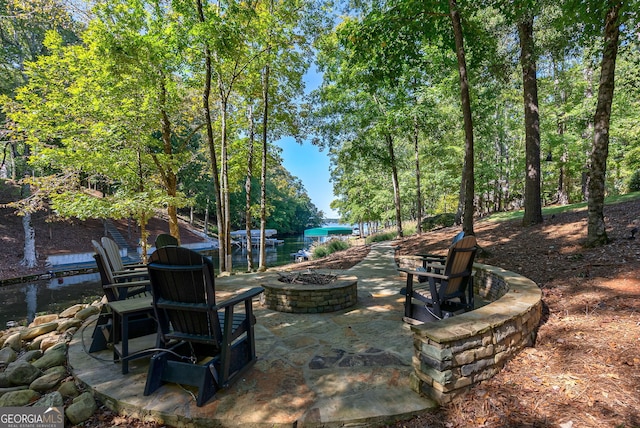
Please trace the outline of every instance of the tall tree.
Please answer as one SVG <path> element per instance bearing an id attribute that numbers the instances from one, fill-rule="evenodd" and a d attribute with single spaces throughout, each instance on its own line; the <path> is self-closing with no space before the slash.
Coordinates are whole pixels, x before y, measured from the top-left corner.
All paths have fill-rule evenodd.
<path id="1" fill-rule="evenodd" d="M 60 2 L 53 0 L 35 0 L 28 2 L 5 0 L 0 2 L 0 76 L 0 97 L 5 96 L 7 101 L 14 97 L 16 89 L 29 81 L 25 69 L 25 64 L 36 60 L 39 55 L 46 53 L 46 48 L 44 42 L 47 31 L 57 30 L 66 43 L 76 43 L 78 39 L 77 34 L 82 30 L 82 26 L 72 18 L 67 8 Z M 23 143 L 19 133 L 12 133 L 13 125 L 6 120 L 4 109 L 0 109 L 0 135 L 8 137 L 4 143 L 2 160 L 0 165 L 5 172 L 8 168 L 13 179 L 29 174 L 24 168 L 29 159 L 29 146 Z M 37 259 L 35 243 L 35 230 L 31 222 L 31 214 L 34 209 L 39 209 L 39 204 L 32 204 L 31 187 L 27 179 L 22 185 L 24 203 L 18 204 L 18 212 L 22 217 L 25 233 L 24 252 L 21 264 L 29 268 L 37 266 Z M 10 162 L 6 163 L 7 153 L 9 154 Z M 22 161 L 17 158 L 22 151 Z"/>
<path id="2" fill-rule="evenodd" d="M 212 67 L 213 55 L 210 44 L 214 42 L 209 39 L 209 33 L 216 30 L 212 24 L 215 20 L 208 18 L 205 14 L 205 9 L 202 0 L 196 0 L 197 20 L 203 28 L 196 34 L 202 45 L 204 61 L 204 70 L 202 94 L 202 111 L 204 118 L 204 123 L 206 130 L 206 138 L 211 166 L 211 174 L 216 205 L 216 214 L 219 248 L 218 252 L 220 271 L 224 270 L 226 259 L 226 239 L 222 239 L 223 223 L 223 213 L 221 201 L 221 188 L 217 154 L 215 144 L 215 138 L 213 128 L 213 120 L 211 112 L 211 103 L 210 99 L 212 90 L 213 65 Z"/>
<path id="3" fill-rule="evenodd" d="M 528 8 L 529 12 L 525 12 L 518 22 L 518 30 L 521 54 L 520 58 L 522 70 L 524 109 L 526 143 L 525 148 L 526 155 L 524 207 L 523 225 L 528 226 L 533 224 L 542 223 L 543 219 L 542 215 L 540 173 L 540 135 L 538 99 L 536 57 L 533 31 L 534 17 Z"/>
<path id="4" fill-rule="evenodd" d="M 406 82 L 407 70 L 415 70 L 431 62 L 433 58 L 428 56 L 430 45 L 440 46 L 443 53 L 450 50 L 450 41 L 454 42 L 458 64 L 460 95 L 465 137 L 465 152 L 460 191 L 458 219 L 463 222 L 466 233 L 473 234 L 473 224 L 475 192 L 473 138 L 473 120 L 471 112 L 471 100 L 464 46 L 463 26 L 457 2 L 453 0 L 422 3 L 409 0 L 401 1 L 364 3 L 362 19 L 349 19 L 343 39 L 353 52 L 349 63 L 350 67 L 359 62 L 363 66 L 355 67 L 361 74 L 365 74 L 369 87 L 401 88 L 407 92 L 409 87 Z"/>
<path id="5" fill-rule="evenodd" d="M 463 31 L 460 14 L 456 0 L 449 0 L 449 11 L 454 35 L 460 82 L 460 93 L 463 116 L 465 135 L 465 150 L 464 163 L 461 188 L 461 205 L 464 207 L 462 215 L 462 222 L 464 233 L 472 236 L 474 232 L 473 225 L 475 190 L 474 157 L 474 145 L 473 124 L 466 59 L 465 55 Z"/>
<path id="6" fill-rule="evenodd" d="M 253 271 L 253 252 L 251 239 L 253 226 L 252 221 L 252 201 L 251 197 L 252 191 L 253 162 L 254 152 L 255 130 L 255 121 L 253 115 L 253 110 L 252 106 L 249 106 L 247 114 L 249 123 L 247 154 L 247 166 L 245 184 L 245 225 L 247 260 L 247 271 Z"/>
<path id="7" fill-rule="evenodd" d="M 147 99 L 151 106 L 152 119 L 161 144 L 149 150 L 168 197 L 167 210 L 171 235 L 180 240 L 180 230 L 178 226 L 177 211 L 179 198 L 177 174 L 178 166 L 176 154 L 185 151 L 194 133 L 192 129 L 187 129 L 183 135 L 176 129 L 179 123 L 190 123 L 190 117 L 184 118 L 179 117 L 185 112 L 180 110 L 181 94 L 179 87 L 179 73 L 184 62 L 184 45 L 179 20 L 168 8 L 168 4 L 163 0 L 106 0 L 97 4 L 95 10 L 97 19 L 93 21 L 90 35 L 112 66 L 111 73 L 126 76 L 137 75 L 139 88 L 147 93 Z"/>
<path id="8" fill-rule="evenodd" d="M 50 32 L 47 45 L 52 54 L 40 56 L 36 62 L 28 64 L 29 83 L 20 89 L 8 113 L 34 149 L 30 160 L 34 168 L 44 174 L 35 182 L 51 200 L 55 210 L 61 217 L 96 218 L 118 218 L 135 217 L 142 227 L 155 208 L 178 203 L 181 197 L 162 193 L 156 183 L 162 182 L 153 167 L 161 158 L 161 154 L 155 153 L 159 141 L 152 133 L 158 130 L 157 112 L 141 85 L 136 73 L 112 73 L 113 65 L 101 51 L 101 45 L 88 35 L 86 46 L 63 46 L 61 38 Z M 85 191 L 89 180 L 104 183 L 104 197 L 97 197 Z M 173 159 L 179 166 L 183 159 Z"/>
<path id="9" fill-rule="evenodd" d="M 270 65 L 268 60 L 264 67 L 263 78 L 263 112 L 262 147 L 261 170 L 260 205 L 260 244 L 259 271 L 266 271 L 266 218 L 267 210 L 266 206 L 267 202 L 266 192 L 267 170 L 268 129 L 269 105 L 269 89 Z M 267 50 L 268 56 L 270 56 L 271 47 L 268 45 Z"/>
<path id="10" fill-rule="evenodd" d="M 417 215 L 417 232 L 419 235 L 422 231 L 423 203 L 422 202 L 420 165 L 419 138 L 419 132 L 418 119 L 415 115 L 413 119 L 414 125 L 414 132 L 413 136 L 414 150 L 415 172 L 416 180 L 416 193 Z"/>
<path id="11" fill-rule="evenodd" d="M 608 8 L 604 24 L 604 42 L 602 51 L 601 72 L 599 83 L 597 107 L 594 117 L 594 125 L 593 148 L 591 158 L 591 174 L 589 184 L 587 246 L 597 246 L 607 244 L 608 240 L 604 218 L 605 179 L 609 144 L 609 134 L 612 102 L 614 93 L 615 73 L 615 68 L 619 42 L 620 14 L 624 3 L 620 0 L 610 0 L 605 3 Z"/>

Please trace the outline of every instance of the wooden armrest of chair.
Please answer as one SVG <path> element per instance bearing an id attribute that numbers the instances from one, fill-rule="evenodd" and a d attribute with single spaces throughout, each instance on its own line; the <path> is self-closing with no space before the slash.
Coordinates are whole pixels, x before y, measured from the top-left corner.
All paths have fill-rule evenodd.
<path id="1" fill-rule="evenodd" d="M 141 271 L 121 271 L 112 273 L 113 279 L 118 283 L 128 282 L 138 280 L 143 280 L 148 281 L 148 271 L 139 270 Z"/>
<path id="2" fill-rule="evenodd" d="M 103 286 L 103 288 L 111 288 L 116 297 L 121 300 L 127 298 L 136 296 L 143 295 L 150 291 L 150 284 L 149 280 L 142 280 L 138 281 L 133 281 L 118 283 L 108 284 Z"/>
<path id="3" fill-rule="evenodd" d="M 224 301 L 219 304 L 217 304 L 215 309 L 219 310 L 224 309 L 228 307 L 234 306 L 238 304 L 246 301 L 252 299 L 260 294 L 264 291 L 264 287 L 255 287 L 251 289 L 231 298 Z"/>
<path id="4" fill-rule="evenodd" d="M 416 256 L 421 258 L 422 259 L 432 259 L 441 260 L 446 259 L 446 255 L 442 255 L 429 253 L 418 253 L 420 254 L 416 254 Z"/>
<path id="5" fill-rule="evenodd" d="M 147 267 L 145 264 L 141 264 L 137 264 L 125 265 L 125 269 L 123 270 L 114 271 L 113 273 L 116 275 L 121 274 L 128 274 L 134 272 L 134 271 L 138 273 L 145 273 L 145 275 L 147 271 Z"/>
<path id="6" fill-rule="evenodd" d="M 407 275 L 411 275 L 425 277 L 432 277 L 442 279 L 447 279 L 450 277 L 449 276 L 444 275 L 431 271 L 421 271 L 409 269 L 399 269 L 399 271 L 401 271 L 407 274 Z M 441 269 L 441 265 L 436 267 Z"/>
<path id="7" fill-rule="evenodd" d="M 431 255 L 427 257 L 423 257 L 422 260 L 424 262 L 431 263 L 435 262 L 436 263 L 444 264 L 444 263 L 446 260 L 446 256 L 443 256 Z"/>

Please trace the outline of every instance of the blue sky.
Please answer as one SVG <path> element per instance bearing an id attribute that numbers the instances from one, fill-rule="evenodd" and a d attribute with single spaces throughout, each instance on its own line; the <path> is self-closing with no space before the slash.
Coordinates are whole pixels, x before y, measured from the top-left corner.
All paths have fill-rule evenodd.
<path id="1" fill-rule="evenodd" d="M 308 142 L 301 144 L 297 143 L 292 137 L 286 137 L 275 143 L 282 149 L 283 166 L 293 175 L 301 180 L 314 205 L 325 213 L 325 218 L 338 218 L 337 212 L 331 209 L 329 205 L 334 198 L 333 193 L 333 187 L 330 182 L 329 163 L 329 159 L 327 151 L 320 151 L 318 147 Z"/>
<path id="2" fill-rule="evenodd" d="M 333 188 L 330 180 L 328 151 L 320 151 L 318 147 L 306 142 L 299 144 L 291 137 L 286 137 L 275 143 L 283 149 L 281 155 L 283 159 L 283 166 L 294 176 L 301 180 L 313 204 L 325 214 L 325 218 L 338 218 L 338 213 L 330 208 L 330 203 L 334 199 Z M 322 76 L 317 71 L 314 64 L 304 76 L 305 92 L 308 93 L 317 88 L 322 83 Z"/>

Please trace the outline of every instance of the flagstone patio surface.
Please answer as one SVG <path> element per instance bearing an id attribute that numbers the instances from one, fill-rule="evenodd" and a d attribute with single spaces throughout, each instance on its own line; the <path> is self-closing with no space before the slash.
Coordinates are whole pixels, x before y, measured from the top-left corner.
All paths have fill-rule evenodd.
<path id="1" fill-rule="evenodd" d="M 69 349 L 69 363 L 75 377 L 93 390 L 97 397 L 110 407 L 122 413 L 175 426 L 204 427 L 300 427 L 379 426 L 399 420 L 409 419 L 412 415 L 434 407 L 434 403 L 411 390 L 409 381 L 412 370 L 413 345 L 411 330 L 402 321 L 404 297 L 398 293 L 405 281 L 396 270 L 393 247 L 388 243 L 374 244 L 366 259 L 344 273 L 358 277 L 358 303 L 352 307 L 335 312 L 319 314 L 301 314 L 276 312 L 255 301 L 254 306 L 257 321 L 255 332 L 258 361 L 242 378 L 227 389 L 219 392 L 202 407 L 197 407 L 191 391 L 176 384 L 166 384 L 149 396 L 143 396 L 149 358 L 130 361 L 128 374 L 122 375 L 120 363 L 114 363 L 110 351 L 87 354 L 94 325 L 88 321 L 76 334 Z M 216 279 L 217 301 L 259 284 L 271 273 L 261 274 L 242 274 Z"/>

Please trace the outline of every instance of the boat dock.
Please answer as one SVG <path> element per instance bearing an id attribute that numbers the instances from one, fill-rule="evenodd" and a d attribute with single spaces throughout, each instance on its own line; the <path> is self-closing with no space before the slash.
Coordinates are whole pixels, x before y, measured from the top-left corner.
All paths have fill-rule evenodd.
<path id="1" fill-rule="evenodd" d="M 233 231 L 230 234 L 233 239 L 238 242 L 241 248 L 247 248 L 248 244 L 250 243 L 252 247 L 259 247 L 260 243 L 260 229 L 251 229 L 249 239 L 247 238 L 247 234 L 245 230 L 241 230 Z M 280 245 L 284 243 L 284 240 L 273 238 L 273 236 L 277 235 L 277 230 L 273 229 L 265 229 L 265 245 L 274 247 Z"/>

